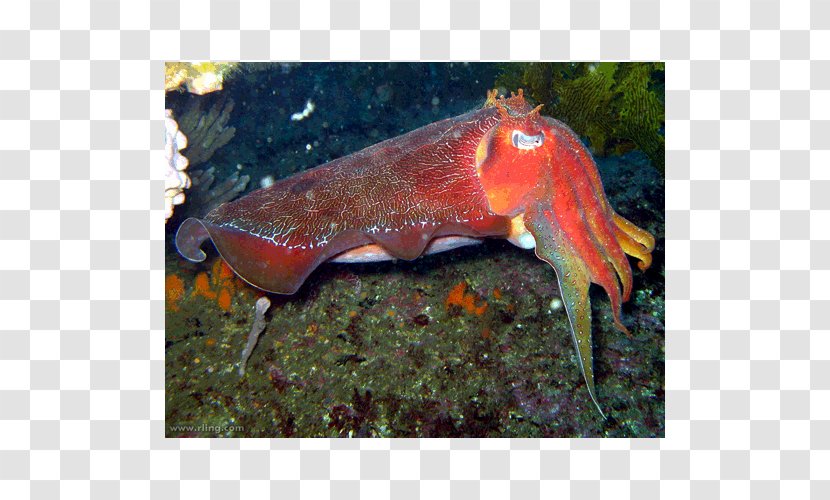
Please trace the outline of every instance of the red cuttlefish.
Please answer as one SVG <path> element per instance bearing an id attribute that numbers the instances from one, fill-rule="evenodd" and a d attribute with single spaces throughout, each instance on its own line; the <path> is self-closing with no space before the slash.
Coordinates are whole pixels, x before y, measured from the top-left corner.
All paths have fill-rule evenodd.
<path id="1" fill-rule="evenodd" d="M 577 353 L 577 361 L 592 400 L 603 416 L 595 391 L 592 363 L 591 312 L 588 291 L 591 282 L 602 286 L 609 296 L 616 328 L 626 331 L 620 320 L 621 302 L 629 299 L 632 288 L 632 271 L 625 253 L 637 258 L 640 270 L 649 268 L 655 238 L 616 213 L 607 201 L 595 162 L 575 133 L 560 121 L 540 115 L 540 107 L 531 108 L 520 89 L 517 95 L 497 97 L 494 89 L 481 109 L 431 124 L 287 178 L 213 210 L 202 219 L 190 218 L 181 225 L 176 236 L 177 249 L 187 259 L 198 262 L 207 257 L 199 246 L 210 238 L 225 261 L 245 281 L 265 291 L 292 295 L 322 262 L 365 262 L 413 258 L 480 242 L 485 237 L 505 238 L 522 249 L 534 249 L 537 256 L 554 267 Z"/>

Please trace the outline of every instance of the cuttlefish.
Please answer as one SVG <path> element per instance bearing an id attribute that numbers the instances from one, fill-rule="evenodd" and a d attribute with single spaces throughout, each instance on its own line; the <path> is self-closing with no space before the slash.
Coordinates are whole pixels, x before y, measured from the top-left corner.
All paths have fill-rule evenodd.
<path id="1" fill-rule="evenodd" d="M 576 134 L 566 124 L 542 114 L 524 100 L 523 93 L 499 98 L 493 90 L 482 108 L 428 125 L 287 178 L 212 210 L 203 219 L 191 218 L 182 223 L 175 238 L 179 252 L 190 261 L 203 261 L 206 256 L 200 247 L 209 238 L 225 261 L 243 280 L 265 291 L 282 294 L 294 294 L 313 270 L 325 262 L 366 262 L 417 257 L 480 242 L 483 237 L 505 238 L 520 248 L 531 249 L 555 270 L 579 366 L 592 401 L 602 414 L 595 387 L 592 363 L 591 311 L 588 291 L 591 283 L 599 284 L 609 296 L 614 326 L 627 332 L 620 319 L 621 303 L 628 300 L 632 291 L 632 271 L 626 254 L 635 257 L 641 270 L 649 268 L 655 238 L 615 212 L 607 200 L 595 162 Z"/>

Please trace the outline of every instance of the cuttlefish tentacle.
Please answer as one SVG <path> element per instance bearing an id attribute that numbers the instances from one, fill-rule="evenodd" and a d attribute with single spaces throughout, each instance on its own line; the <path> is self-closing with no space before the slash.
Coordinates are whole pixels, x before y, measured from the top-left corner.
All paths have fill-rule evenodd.
<path id="1" fill-rule="evenodd" d="M 539 201 L 524 213 L 525 228 L 533 235 L 536 242 L 536 255 L 551 265 L 556 272 L 562 297 L 571 327 L 571 336 L 578 354 L 578 363 L 591 397 L 602 414 L 596 395 L 592 362 L 591 310 L 588 290 L 592 281 L 605 289 L 611 300 L 615 326 L 627 332 L 620 321 L 621 298 L 620 287 L 613 268 L 608 261 L 607 253 L 587 220 L 584 206 L 574 193 L 577 189 L 572 185 L 565 185 L 552 192 L 549 203 L 541 196 L 537 197 Z M 568 176 L 558 176 L 562 182 L 567 182 Z"/>
<path id="2" fill-rule="evenodd" d="M 639 260 L 638 265 L 639 269 L 644 271 L 650 267 L 652 260 L 651 252 L 653 251 L 655 244 L 655 239 L 651 234 L 635 225 L 623 217 L 614 212 L 612 216 L 615 226 L 615 233 L 620 244 L 625 253 L 631 255 Z"/>
<path id="3" fill-rule="evenodd" d="M 546 191 L 553 194 L 553 206 L 562 227 L 571 238 L 574 245 L 586 263 L 591 281 L 603 287 L 610 298 L 614 326 L 628 335 L 628 331 L 621 321 L 621 304 L 624 296 L 628 296 L 632 287 L 632 275 L 630 265 L 616 238 L 611 220 L 607 212 L 609 209 L 600 185 L 600 191 L 590 182 L 585 182 L 586 174 L 595 168 L 593 162 L 585 164 L 586 159 L 579 156 L 579 152 L 582 148 L 577 149 L 558 134 L 562 143 L 554 160 L 550 160 L 551 182 Z"/>
<path id="4" fill-rule="evenodd" d="M 628 329 L 621 322 L 621 303 L 630 297 L 633 279 L 631 266 L 626 253 L 640 259 L 640 269 L 646 269 L 650 263 L 650 253 L 655 243 L 652 236 L 616 214 L 609 204 L 597 175 L 596 164 L 575 136 L 566 129 L 551 127 L 557 145 L 554 153 L 547 161 L 548 178 L 537 186 L 530 198 L 537 201 L 529 203 L 524 214 L 525 227 L 534 236 L 537 256 L 555 268 L 571 329 L 571 335 L 578 354 L 578 363 L 593 401 L 602 414 L 596 395 L 592 363 L 591 311 L 588 290 L 591 283 L 599 284 L 610 297 L 614 326 L 629 335 Z"/>
<path id="5" fill-rule="evenodd" d="M 616 215 L 608 202 L 598 174 L 596 164 L 579 139 L 571 130 L 563 126 L 553 128 L 561 145 L 559 161 L 567 167 L 572 178 L 589 180 L 591 189 L 586 193 L 584 188 L 576 190 L 577 194 L 584 206 L 590 207 L 590 212 L 586 210 L 586 215 L 592 229 L 592 233 L 606 254 L 606 260 L 613 266 L 622 286 L 623 301 L 629 300 L 633 284 L 633 278 L 630 264 L 625 255 L 625 249 L 619 244 L 616 232 L 618 228 L 612 219 Z M 549 123 L 561 125 L 561 122 L 548 118 Z M 624 327 L 620 330 L 626 331 Z"/>
<path id="6" fill-rule="evenodd" d="M 584 175 L 590 182 L 592 187 L 597 194 L 603 210 L 612 211 L 605 195 L 601 179 L 597 168 L 593 158 L 574 131 L 562 122 L 556 119 L 548 117 L 543 117 L 556 133 L 562 147 L 567 147 L 569 155 L 578 159 L 585 168 Z"/>
<path id="7" fill-rule="evenodd" d="M 578 251 L 566 235 L 566 231 L 560 225 L 551 208 L 546 208 L 540 204 L 524 213 L 524 223 L 537 242 L 535 250 L 537 257 L 551 265 L 555 270 L 562 298 L 570 325 L 571 337 L 577 353 L 577 362 L 586 384 L 590 397 L 602 416 L 606 418 L 598 401 L 595 388 L 592 361 L 591 309 L 588 291 L 591 280 L 589 271 Z"/>
<path id="8" fill-rule="evenodd" d="M 578 199 L 577 208 L 580 213 L 574 218 L 560 218 L 560 224 L 569 236 L 573 244 L 578 250 L 588 270 L 590 281 L 599 285 L 605 290 L 610 299 L 614 325 L 621 331 L 628 333 L 627 329 L 621 322 L 621 307 L 622 299 L 620 286 L 614 266 L 610 264 L 606 246 L 602 240 L 607 240 L 607 236 L 595 233 L 590 221 L 592 217 Z"/>
<path id="9" fill-rule="evenodd" d="M 651 264 L 651 254 L 655 245 L 655 239 L 650 233 L 638 227 L 614 211 L 607 202 L 595 162 L 574 132 L 560 121 L 546 116 L 546 120 L 560 136 L 570 147 L 571 152 L 579 159 L 600 201 L 601 205 L 615 225 L 614 232 L 622 249 L 625 253 L 633 256 L 639 260 L 638 267 L 642 270 L 646 270 Z M 619 273 L 622 281 L 624 277 L 623 273 Z M 625 292 L 626 300 L 629 294 Z"/>
<path id="10" fill-rule="evenodd" d="M 623 301 L 629 300 L 633 284 L 631 268 L 625 253 L 639 259 L 638 268 L 644 271 L 650 266 L 652 259 L 651 253 L 655 245 L 655 239 L 651 234 L 635 225 L 615 212 L 607 201 L 601 182 L 598 176 L 596 164 L 579 139 L 570 129 L 563 127 L 554 129 L 568 146 L 566 154 L 575 161 L 563 163 L 573 166 L 577 164 L 581 165 L 585 176 L 590 180 L 596 199 L 607 216 L 590 216 L 589 220 L 594 230 L 593 234 L 602 236 L 603 241 L 602 246 L 609 254 L 609 261 L 614 266 L 623 288 Z M 613 235 L 613 241 L 608 241 L 608 235 Z M 555 120 L 547 119 L 552 123 L 560 123 Z M 575 176 L 579 174 L 571 168 Z M 577 191 L 581 198 L 586 197 Z"/>

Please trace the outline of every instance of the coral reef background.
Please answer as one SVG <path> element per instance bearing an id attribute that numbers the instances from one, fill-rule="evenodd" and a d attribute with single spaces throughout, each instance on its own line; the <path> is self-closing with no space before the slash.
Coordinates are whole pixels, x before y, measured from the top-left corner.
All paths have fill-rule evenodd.
<path id="1" fill-rule="evenodd" d="M 580 132 L 594 149 L 609 200 L 620 214 L 657 236 L 654 264 L 645 274 L 635 270 L 633 300 L 623 305 L 623 321 L 633 334 L 630 338 L 611 327 L 609 302 L 598 287 L 591 287 L 598 396 L 610 418 L 605 422 L 592 406 L 576 363 L 553 270 L 530 253 L 500 240 L 406 262 L 323 266 L 293 296 L 272 296 L 266 326 L 241 378 L 239 360 L 254 319 L 254 304 L 264 294 L 236 278 L 210 248 L 205 263 L 191 264 L 177 254 L 171 240 L 186 215 L 202 215 L 210 208 L 191 195 L 167 223 L 166 423 L 199 429 L 170 436 L 294 437 L 659 437 L 664 435 L 664 188 L 662 166 L 662 69 L 641 64 L 240 64 L 223 83 L 223 90 L 200 96 L 177 91 L 168 92 L 167 106 L 177 114 L 203 100 L 199 109 L 209 110 L 219 100 L 233 98 L 234 106 L 226 125 L 236 130 L 229 142 L 215 151 L 202 167 L 220 179 L 248 176 L 247 191 L 484 103 L 486 89 L 499 85 L 504 93 L 523 86 L 535 101 L 547 104 L 542 113 L 577 127 L 556 110 L 588 127 Z M 655 139 L 632 139 L 631 95 L 638 95 Z M 640 94 L 627 94 L 623 83 L 636 71 L 652 98 Z M 599 93 L 580 112 L 577 95 Z M 545 75 L 559 75 L 543 94 Z"/>

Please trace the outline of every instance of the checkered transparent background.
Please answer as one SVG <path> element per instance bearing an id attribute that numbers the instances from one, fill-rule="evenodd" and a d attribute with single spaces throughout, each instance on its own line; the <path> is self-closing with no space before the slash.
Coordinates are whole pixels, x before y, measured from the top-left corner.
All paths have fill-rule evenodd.
<path id="1" fill-rule="evenodd" d="M 0 495 L 4 498 L 262 498 L 540 498 L 815 498 L 830 498 L 830 111 L 830 2 L 823 0 L 585 1 L 363 0 L 300 1 L 160 0 L 141 2 L 33 0 L 3 3 L 0 12 L 0 438 Z M 658 440 L 176 440 L 163 438 L 163 186 L 161 160 L 164 59 L 289 59 L 604 59 L 667 60 L 667 438 Z"/>

